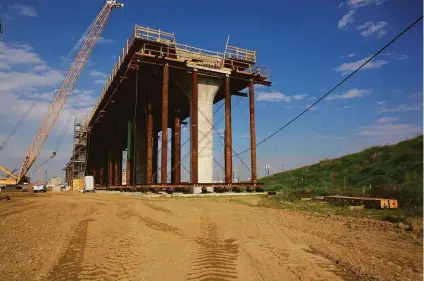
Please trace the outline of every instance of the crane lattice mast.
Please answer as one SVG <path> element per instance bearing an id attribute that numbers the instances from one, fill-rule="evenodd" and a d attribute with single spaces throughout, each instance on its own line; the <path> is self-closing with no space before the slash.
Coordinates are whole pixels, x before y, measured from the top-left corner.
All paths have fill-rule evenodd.
<path id="1" fill-rule="evenodd" d="M 113 8 L 123 7 L 124 6 L 116 1 L 106 1 L 105 5 L 98 15 L 88 31 L 87 35 L 83 42 L 82 46 L 75 60 L 67 74 L 60 88 L 56 91 L 56 95 L 47 112 L 40 127 L 37 132 L 35 137 L 29 149 L 26 154 L 23 162 L 20 168 L 19 174 L 17 178 L 17 183 L 24 177 L 38 157 L 45 143 L 48 136 L 73 88 L 73 87 L 83 68 L 107 21 Z"/>

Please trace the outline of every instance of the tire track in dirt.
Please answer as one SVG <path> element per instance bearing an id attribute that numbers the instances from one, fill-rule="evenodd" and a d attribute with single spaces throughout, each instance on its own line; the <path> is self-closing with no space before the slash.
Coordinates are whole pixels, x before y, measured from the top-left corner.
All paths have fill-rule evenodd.
<path id="1" fill-rule="evenodd" d="M 145 205 L 150 208 L 156 211 L 164 212 L 167 213 L 171 213 L 171 211 L 165 208 L 148 202 L 149 201 L 143 200 L 144 205 Z"/>
<path id="2" fill-rule="evenodd" d="M 137 238 L 137 235 L 132 228 L 132 223 L 137 221 L 132 218 L 138 217 L 138 213 L 133 209 L 123 204 L 117 204 L 118 211 L 109 215 L 110 224 L 115 226 L 108 226 L 101 231 L 108 233 L 106 237 L 103 235 L 101 241 L 91 237 L 87 246 L 87 252 L 95 253 L 92 259 L 91 258 L 84 264 L 82 273 L 79 275 L 85 280 L 101 281 L 108 280 L 112 281 L 119 280 L 139 280 L 139 276 L 143 266 L 142 259 L 143 248 L 140 247 L 140 242 Z M 116 231 L 117 226 L 122 231 Z M 94 264 L 93 260 L 99 261 Z"/>
<path id="3" fill-rule="evenodd" d="M 85 250 L 87 238 L 87 231 L 88 225 L 91 221 L 90 219 L 86 219 L 79 222 L 71 239 L 66 250 L 60 257 L 57 264 L 53 268 L 48 275 L 47 280 L 57 281 L 66 280 L 80 280 L 78 275 L 82 271 L 84 250 Z"/>
<path id="4" fill-rule="evenodd" d="M 226 239 L 222 240 L 216 224 L 212 223 L 207 217 L 201 217 L 201 233 L 199 237 L 195 239 L 196 243 L 200 245 L 200 250 L 192 261 L 192 268 L 191 273 L 187 276 L 186 280 L 211 281 L 226 281 L 237 280 L 238 278 L 236 267 L 236 262 L 238 258 L 239 250 L 239 246 L 236 239 Z"/>
<path id="5" fill-rule="evenodd" d="M 39 201 L 32 201 L 34 202 L 29 202 L 27 203 L 19 209 L 17 211 L 14 207 L 14 210 L 10 210 L 6 211 L 0 213 L 0 218 L 5 218 L 12 215 L 20 214 L 24 212 L 29 211 L 41 205 Z"/>

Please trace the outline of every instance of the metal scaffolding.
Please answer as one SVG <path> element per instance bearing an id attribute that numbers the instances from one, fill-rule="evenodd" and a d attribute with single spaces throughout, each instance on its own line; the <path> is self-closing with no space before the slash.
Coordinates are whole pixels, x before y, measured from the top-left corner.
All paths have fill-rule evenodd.
<path id="1" fill-rule="evenodd" d="M 76 118 L 74 124 L 74 139 L 73 152 L 71 160 L 72 174 L 72 178 L 84 178 L 85 174 L 87 155 L 87 144 L 88 128 L 84 122 L 86 117 L 82 118 Z"/>

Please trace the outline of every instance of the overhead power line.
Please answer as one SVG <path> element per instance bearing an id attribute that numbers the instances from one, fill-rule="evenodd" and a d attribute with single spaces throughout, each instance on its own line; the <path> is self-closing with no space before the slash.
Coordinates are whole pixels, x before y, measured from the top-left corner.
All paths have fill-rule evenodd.
<path id="1" fill-rule="evenodd" d="M 256 147 L 260 145 L 268 140 L 287 127 L 304 114 L 312 108 L 318 103 L 332 93 L 336 89 L 349 79 L 360 70 L 365 66 L 372 60 L 381 53 L 387 48 L 391 45 L 414 26 L 424 18 L 421 16 L 418 18 L 406 28 L 396 36 L 383 47 L 372 56 L 368 59 L 360 66 L 330 90 L 311 105 L 283 126 L 268 136 L 258 143 L 257 142 Z M 238 156 L 247 152 L 252 149 L 249 148 L 239 153 L 232 156 Z"/>

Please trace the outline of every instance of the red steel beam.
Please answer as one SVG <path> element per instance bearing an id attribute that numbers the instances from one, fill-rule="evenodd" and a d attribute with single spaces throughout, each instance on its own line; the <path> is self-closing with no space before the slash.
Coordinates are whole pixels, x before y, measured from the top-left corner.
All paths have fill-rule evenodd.
<path id="1" fill-rule="evenodd" d="M 122 181 L 120 183 L 120 173 L 121 175 L 120 168 L 120 163 L 121 157 L 119 154 L 119 148 L 118 150 L 115 146 L 115 151 L 114 171 L 114 184 L 117 185 L 121 185 Z"/>
<path id="2" fill-rule="evenodd" d="M 147 94 L 147 105 L 146 103 L 147 109 L 147 153 L 146 174 L 146 183 L 149 184 L 153 184 L 152 180 L 153 162 L 152 164 L 153 156 L 153 116 L 152 99 L 151 94 L 149 91 Z"/>
<path id="3" fill-rule="evenodd" d="M 174 120 L 172 134 L 172 154 L 171 165 L 172 169 L 171 176 L 171 183 L 174 184 L 180 184 L 181 164 L 181 122 L 180 117 L 176 109 Z"/>
<path id="4" fill-rule="evenodd" d="M 256 184 L 257 178 L 256 154 L 256 139 L 255 118 L 255 114 L 254 93 L 254 84 L 253 80 L 249 80 L 249 96 L 250 118 L 250 133 L 251 155 L 251 180 L 253 184 Z"/>
<path id="5" fill-rule="evenodd" d="M 157 183 L 157 179 L 158 175 L 157 176 L 158 169 L 157 171 L 158 165 L 158 136 L 156 132 L 154 132 L 153 135 L 153 157 L 152 161 L 153 171 L 153 183 Z"/>
<path id="6" fill-rule="evenodd" d="M 227 75 L 225 78 L 225 183 L 232 183 L 232 137 L 231 116 L 231 104 L 230 81 L 230 77 Z"/>
<path id="7" fill-rule="evenodd" d="M 192 88 L 191 111 L 191 160 L 192 164 L 191 171 L 192 183 L 197 185 L 198 181 L 198 73 L 195 69 L 192 74 Z"/>
<path id="8" fill-rule="evenodd" d="M 168 141 L 168 135 L 167 131 L 168 127 L 168 91 L 169 73 L 169 69 L 168 64 L 165 64 L 163 68 L 162 85 L 162 124 L 161 128 L 162 132 L 162 136 L 161 141 L 162 139 L 161 160 L 161 184 L 165 184 L 167 181 L 167 155 L 168 147 L 167 149 Z"/>

